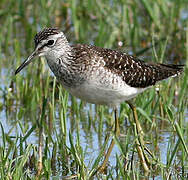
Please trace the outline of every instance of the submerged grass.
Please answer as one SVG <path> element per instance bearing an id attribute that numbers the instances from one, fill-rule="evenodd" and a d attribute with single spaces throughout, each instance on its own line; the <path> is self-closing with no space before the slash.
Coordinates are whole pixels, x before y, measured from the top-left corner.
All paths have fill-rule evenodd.
<path id="1" fill-rule="evenodd" d="M 142 0 L 110 1 L 80 0 L 62 1 L 58 0 L 54 1 L 26 1 L 0 0 L 0 70 L 1 74 L 0 97 L 1 122 L 0 135 L 0 179 L 78 179 L 140 179 L 144 177 L 163 179 L 186 179 L 188 175 L 188 152 L 187 148 L 188 142 L 188 92 L 188 22 L 188 5 L 187 0 L 178 0 L 150 1 Z M 14 72 L 23 60 L 31 53 L 33 45 L 33 38 L 36 32 L 47 26 L 57 26 L 63 30 L 71 43 L 81 43 L 94 44 L 98 46 L 118 49 L 136 55 L 143 56 L 145 61 L 151 61 L 180 64 L 186 64 L 185 71 L 181 77 L 165 81 L 143 93 L 133 100 L 137 108 L 138 116 L 144 132 L 144 140 L 148 142 L 147 147 L 152 153 L 147 152 L 153 167 L 149 175 L 144 173 L 137 155 L 132 112 L 126 103 L 121 104 L 119 112 L 119 119 L 121 127 L 121 133 L 120 138 L 116 139 L 116 145 L 105 174 L 95 174 L 96 170 L 101 163 L 104 156 L 104 151 L 110 142 L 114 120 L 112 111 L 108 107 L 96 106 L 88 104 L 70 96 L 56 81 L 46 66 L 45 60 L 42 58 L 30 65 L 19 75 L 15 77 Z M 43 143 L 38 143 L 38 137 L 43 138 Z"/>

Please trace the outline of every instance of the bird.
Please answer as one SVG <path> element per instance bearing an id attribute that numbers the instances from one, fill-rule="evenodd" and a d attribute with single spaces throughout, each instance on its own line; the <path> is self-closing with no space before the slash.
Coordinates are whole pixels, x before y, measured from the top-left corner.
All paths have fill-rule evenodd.
<path id="1" fill-rule="evenodd" d="M 47 61 L 47 63 L 53 73 L 62 86 L 72 95 L 82 100 L 93 104 L 102 105 L 106 105 L 113 108 L 115 113 L 115 134 L 119 135 L 119 127 L 117 113 L 118 106 L 125 101 L 127 102 L 138 95 L 162 80 L 180 75 L 184 69 L 183 65 L 152 63 L 143 61 L 138 58 L 121 51 L 98 47 L 93 45 L 79 44 L 75 44 L 71 45 L 62 31 L 57 28 L 45 28 L 37 33 L 34 38 L 35 47 L 34 50 L 28 58 L 19 66 L 15 72 L 17 74 L 26 66 L 32 62 L 37 57 L 44 56 Z M 106 155 L 105 159 L 101 167 L 104 169 L 108 160 L 114 144 L 113 139 Z"/>

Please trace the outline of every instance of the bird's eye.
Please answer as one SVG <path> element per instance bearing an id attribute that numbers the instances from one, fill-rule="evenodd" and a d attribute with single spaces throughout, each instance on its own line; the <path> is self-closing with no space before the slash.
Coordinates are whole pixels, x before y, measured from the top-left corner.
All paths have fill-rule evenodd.
<path id="1" fill-rule="evenodd" d="M 47 43 L 48 46 L 52 46 L 54 44 L 54 40 L 49 40 Z"/>

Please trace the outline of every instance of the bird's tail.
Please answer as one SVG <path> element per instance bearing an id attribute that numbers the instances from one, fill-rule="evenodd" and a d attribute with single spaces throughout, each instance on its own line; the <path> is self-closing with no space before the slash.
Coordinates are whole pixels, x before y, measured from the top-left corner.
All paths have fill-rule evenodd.
<path id="1" fill-rule="evenodd" d="M 170 64 L 168 65 L 164 64 L 160 64 L 146 63 L 145 66 L 142 71 L 143 71 L 144 75 L 141 79 L 138 78 L 140 85 L 139 83 L 139 87 L 145 87 L 154 85 L 159 81 L 166 79 L 170 77 L 174 77 L 180 75 L 184 70 L 184 65 L 178 65 Z M 137 86 L 134 87 L 138 87 L 138 84 Z"/>
<path id="2" fill-rule="evenodd" d="M 157 70 L 161 72 L 158 74 L 160 74 L 157 79 L 157 81 L 164 80 L 162 79 L 167 79 L 169 77 L 175 77 L 181 74 L 184 70 L 184 65 L 180 65 L 168 64 L 170 65 L 163 64 L 159 64 L 155 67 L 158 67 L 157 69 L 159 69 Z"/>

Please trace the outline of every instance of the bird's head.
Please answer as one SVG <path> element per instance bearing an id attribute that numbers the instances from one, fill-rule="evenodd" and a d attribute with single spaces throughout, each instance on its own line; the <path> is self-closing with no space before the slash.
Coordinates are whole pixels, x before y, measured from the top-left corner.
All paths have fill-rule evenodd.
<path id="1" fill-rule="evenodd" d="M 66 38 L 65 38 L 63 33 L 59 30 L 56 28 L 46 28 L 44 29 L 35 35 L 34 41 L 35 43 L 35 48 L 34 50 L 28 58 L 19 66 L 15 72 L 15 74 L 19 73 L 22 69 L 30 63 L 35 57 L 39 57 L 48 55 L 50 53 L 48 52 L 54 51 L 57 49 L 58 51 L 59 43 L 63 44 L 62 43 L 64 40 L 66 43 Z"/>

